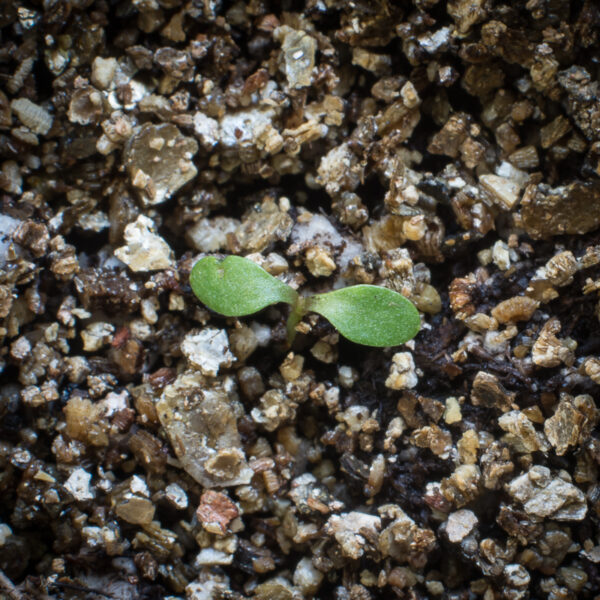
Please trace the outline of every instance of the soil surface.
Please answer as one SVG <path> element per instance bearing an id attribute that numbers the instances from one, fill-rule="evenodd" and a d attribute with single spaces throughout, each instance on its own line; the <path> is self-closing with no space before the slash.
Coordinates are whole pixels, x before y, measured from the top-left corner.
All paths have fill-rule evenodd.
<path id="1" fill-rule="evenodd" d="M 239 1 L 197 0 L 0 0 L 0 597 L 13 599 L 321 600 L 595 598 L 600 595 L 599 465 L 600 293 L 600 9 L 594 0 Z M 188 284 L 191 268 L 202 256 L 245 255 L 304 296 L 362 283 L 383 286 L 407 296 L 421 312 L 421 329 L 414 339 L 394 349 L 353 345 L 316 313 L 303 317 L 291 347 L 286 340 L 287 307 L 281 303 L 240 319 L 223 317 L 201 305 Z"/>

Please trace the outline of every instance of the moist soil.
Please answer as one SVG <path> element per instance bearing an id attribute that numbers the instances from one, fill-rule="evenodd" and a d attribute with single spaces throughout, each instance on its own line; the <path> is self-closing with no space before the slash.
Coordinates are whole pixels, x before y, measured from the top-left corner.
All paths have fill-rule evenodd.
<path id="1" fill-rule="evenodd" d="M 597 95 L 600 10 L 593 0 L 340 2 L 331 0 L 269 2 L 72 0 L 0 2 L 0 596 L 13 600 L 50 599 L 322 600 L 596 598 L 600 593 L 598 386 L 600 382 L 600 102 Z M 305 295 L 363 283 L 388 287 L 408 297 L 421 312 L 422 328 L 414 339 L 397 348 L 367 348 L 345 340 L 322 316 L 306 315 L 291 347 L 286 338 L 287 308 L 281 304 L 236 320 L 205 309 L 189 287 L 189 271 L 200 257 L 229 254 L 248 257 Z"/>

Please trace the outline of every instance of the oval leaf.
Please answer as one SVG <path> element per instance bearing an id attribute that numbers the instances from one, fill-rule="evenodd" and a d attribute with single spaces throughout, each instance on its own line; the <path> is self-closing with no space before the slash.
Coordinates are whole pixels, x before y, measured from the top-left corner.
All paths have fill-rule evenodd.
<path id="1" fill-rule="evenodd" d="M 369 285 L 358 285 L 307 298 L 307 308 L 327 318 L 341 334 L 351 341 L 365 345 L 382 347 L 399 345 L 411 339 L 418 333 L 420 326 L 419 312 L 411 302 L 400 294 L 386 288 Z"/>
<path id="2" fill-rule="evenodd" d="M 190 284 L 196 296 L 209 308 L 216 312 L 226 316 L 242 316 L 254 313 L 269 305 L 281 302 L 292 304 L 296 302 L 297 294 L 292 288 L 277 279 L 253 262 L 245 258 L 236 256 L 229 256 L 222 261 L 214 257 L 205 257 L 195 264 L 190 275 Z"/>

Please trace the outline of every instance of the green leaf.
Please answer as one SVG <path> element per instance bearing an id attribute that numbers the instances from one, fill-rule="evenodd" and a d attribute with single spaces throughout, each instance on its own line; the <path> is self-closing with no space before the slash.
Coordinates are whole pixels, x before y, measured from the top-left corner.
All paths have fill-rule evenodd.
<path id="1" fill-rule="evenodd" d="M 282 302 L 294 305 L 298 297 L 297 292 L 265 271 L 255 263 L 245 258 L 236 256 L 229 256 L 222 261 L 214 257 L 205 257 L 195 264 L 190 275 L 190 284 L 196 296 L 209 308 L 216 312 L 226 316 L 242 316 L 254 313 L 269 305 Z"/>
<path id="2" fill-rule="evenodd" d="M 382 347 L 399 345 L 411 339 L 418 333 L 420 326 L 419 312 L 410 301 L 400 294 L 386 288 L 369 285 L 357 285 L 318 295 L 307 299 L 307 309 L 318 313 L 328 319 L 341 334 L 351 341 L 365 345 Z"/>

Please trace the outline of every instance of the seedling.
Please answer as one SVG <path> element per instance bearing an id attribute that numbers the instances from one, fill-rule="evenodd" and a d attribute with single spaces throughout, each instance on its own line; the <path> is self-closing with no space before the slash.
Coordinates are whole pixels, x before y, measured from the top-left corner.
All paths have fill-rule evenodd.
<path id="1" fill-rule="evenodd" d="M 289 304 L 291 308 L 287 323 L 288 342 L 292 343 L 295 333 L 295 327 L 307 312 L 316 312 L 329 320 L 336 329 L 350 341 L 364 345 L 382 347 L 399 345 L 413 338 L 419 330 L 420 320 L 418 311 L 410 301 L 400 294 L 386 288 L 370 285 L 357 285 L 311 296 L 301 296 L 289 286 L 268 273 L 252 261 L 238 256 L 229 256 L 222 260 L 212 257 L 206 257 L 197 262 L 193 268 L 190 277 L 191 286 L 196 296 L 210 309 L 225 316 L 236 317 L 252 314 L 270 305 L 282 302 Z"/>

